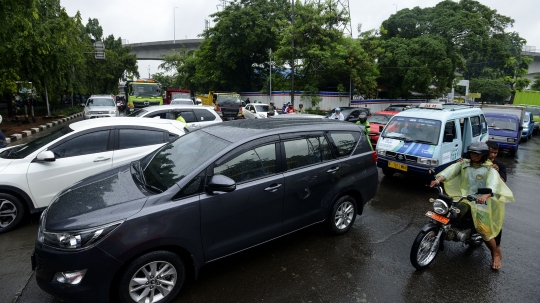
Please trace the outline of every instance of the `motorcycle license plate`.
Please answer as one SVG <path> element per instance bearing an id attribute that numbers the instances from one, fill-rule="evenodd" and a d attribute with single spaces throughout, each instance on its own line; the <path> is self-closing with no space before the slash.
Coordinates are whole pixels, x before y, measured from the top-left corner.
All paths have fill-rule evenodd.
<path id="1" fill-rule="evenodd" d="M 447 224 L 450 220 L 450 219 L 446 217 L 435 213 L 431 211 L 428 211 L 426 214 L 426 216 L 431 218 L 435 220 L 444 224 Z"/>
<path id="2" fill-rule="evenodd" d="M 388 161 L 388 167 L 404 171 L 406 171 L 408 170 L 408 166 L 404 164 L 399 163 L 390 161 Z"/>

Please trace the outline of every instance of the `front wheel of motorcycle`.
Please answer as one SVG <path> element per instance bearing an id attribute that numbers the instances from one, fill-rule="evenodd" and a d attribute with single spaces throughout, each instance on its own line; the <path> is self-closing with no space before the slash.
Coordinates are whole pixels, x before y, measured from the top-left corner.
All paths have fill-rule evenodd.
<path id="1" fill-rule="evenodd" d="M 437 235 L 440 228 L 432 227 L 426 230 L 422 230 L 415 239 L 411 249 L 410 258 L 411 264 L 418 270 L 422 270 L 428 267 L 435 258 L 439 250 L 440 241 L 437 241 Z"/>

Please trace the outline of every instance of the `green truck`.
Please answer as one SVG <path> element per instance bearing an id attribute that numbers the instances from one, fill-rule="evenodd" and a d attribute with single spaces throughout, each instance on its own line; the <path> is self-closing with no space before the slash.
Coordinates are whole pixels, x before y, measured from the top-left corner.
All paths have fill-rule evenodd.
<path id="1" fill-rule="evenodd" d="M 526 110 L 527 111 L 532 113 L 534 118 L 534 127 L 533 134 L 538 134 L 540 131 L 540 91 L 518 91 L 515 95 L 513 105 L 518 105 L 525 106 Z"/>
<path id="2" fill-rule="evenodd" d="M 124 87 L 125 95 L 127 98 L 127 104 L 129 111 L 133 111 L 137 108 L 142 108 L 153 105 L 163 105 L 162 86 L 158 81 L 151 79 L 138 79 L 136 80 L 127 80 Z"/>

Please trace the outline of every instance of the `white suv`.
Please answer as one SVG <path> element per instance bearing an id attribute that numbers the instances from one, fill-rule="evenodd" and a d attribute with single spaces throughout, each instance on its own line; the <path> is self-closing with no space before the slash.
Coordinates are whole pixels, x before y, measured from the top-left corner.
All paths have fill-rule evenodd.
<path id="1" fill-rule="evenodd" d="M 83 119 L 101 118 L 108 117 L 119 117 L 119 112 L 116 103 L 112 95 L 92 95 L 86 102 L 83 114 Z"/>
<path id="2" fill-rule="evenodd" d="M 223 122 L 221 118 L 211 106 L 189 105 L 164 105 L 162 106 L 151 106 L 141 109 L 130 114 L 129 117 L 138 117 L 151 118 L 170 119 L 175 120 L 180 113 L 187 123 L 186 128 L 191 131 L 210 125 Z"/>
<path id="3" fill-rule="evenodd" d="M 27 144 L 0 149 L 0 234 L 14 228 L 20 221 L 26 212 L 38 212 L 47 207 L 56 194 L 65 188 L 85 178 L 108 169 L 124 165 L 140 158 L 184 134 L 184 123 L 172 120 L 164 120 L 136 118 L 131 119 L 121 118 L 112 118 L 108 119 L 94 119 L 73 123 Z"/>

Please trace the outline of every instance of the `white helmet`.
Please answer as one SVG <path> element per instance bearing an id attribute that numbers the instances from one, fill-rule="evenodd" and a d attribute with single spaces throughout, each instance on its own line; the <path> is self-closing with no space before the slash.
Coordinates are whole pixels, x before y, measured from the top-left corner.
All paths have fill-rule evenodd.
<path id="1" fill-rule="evenodd" d="M 2 121 L 2 116 L 0 114 L 0 124 Z"/>

